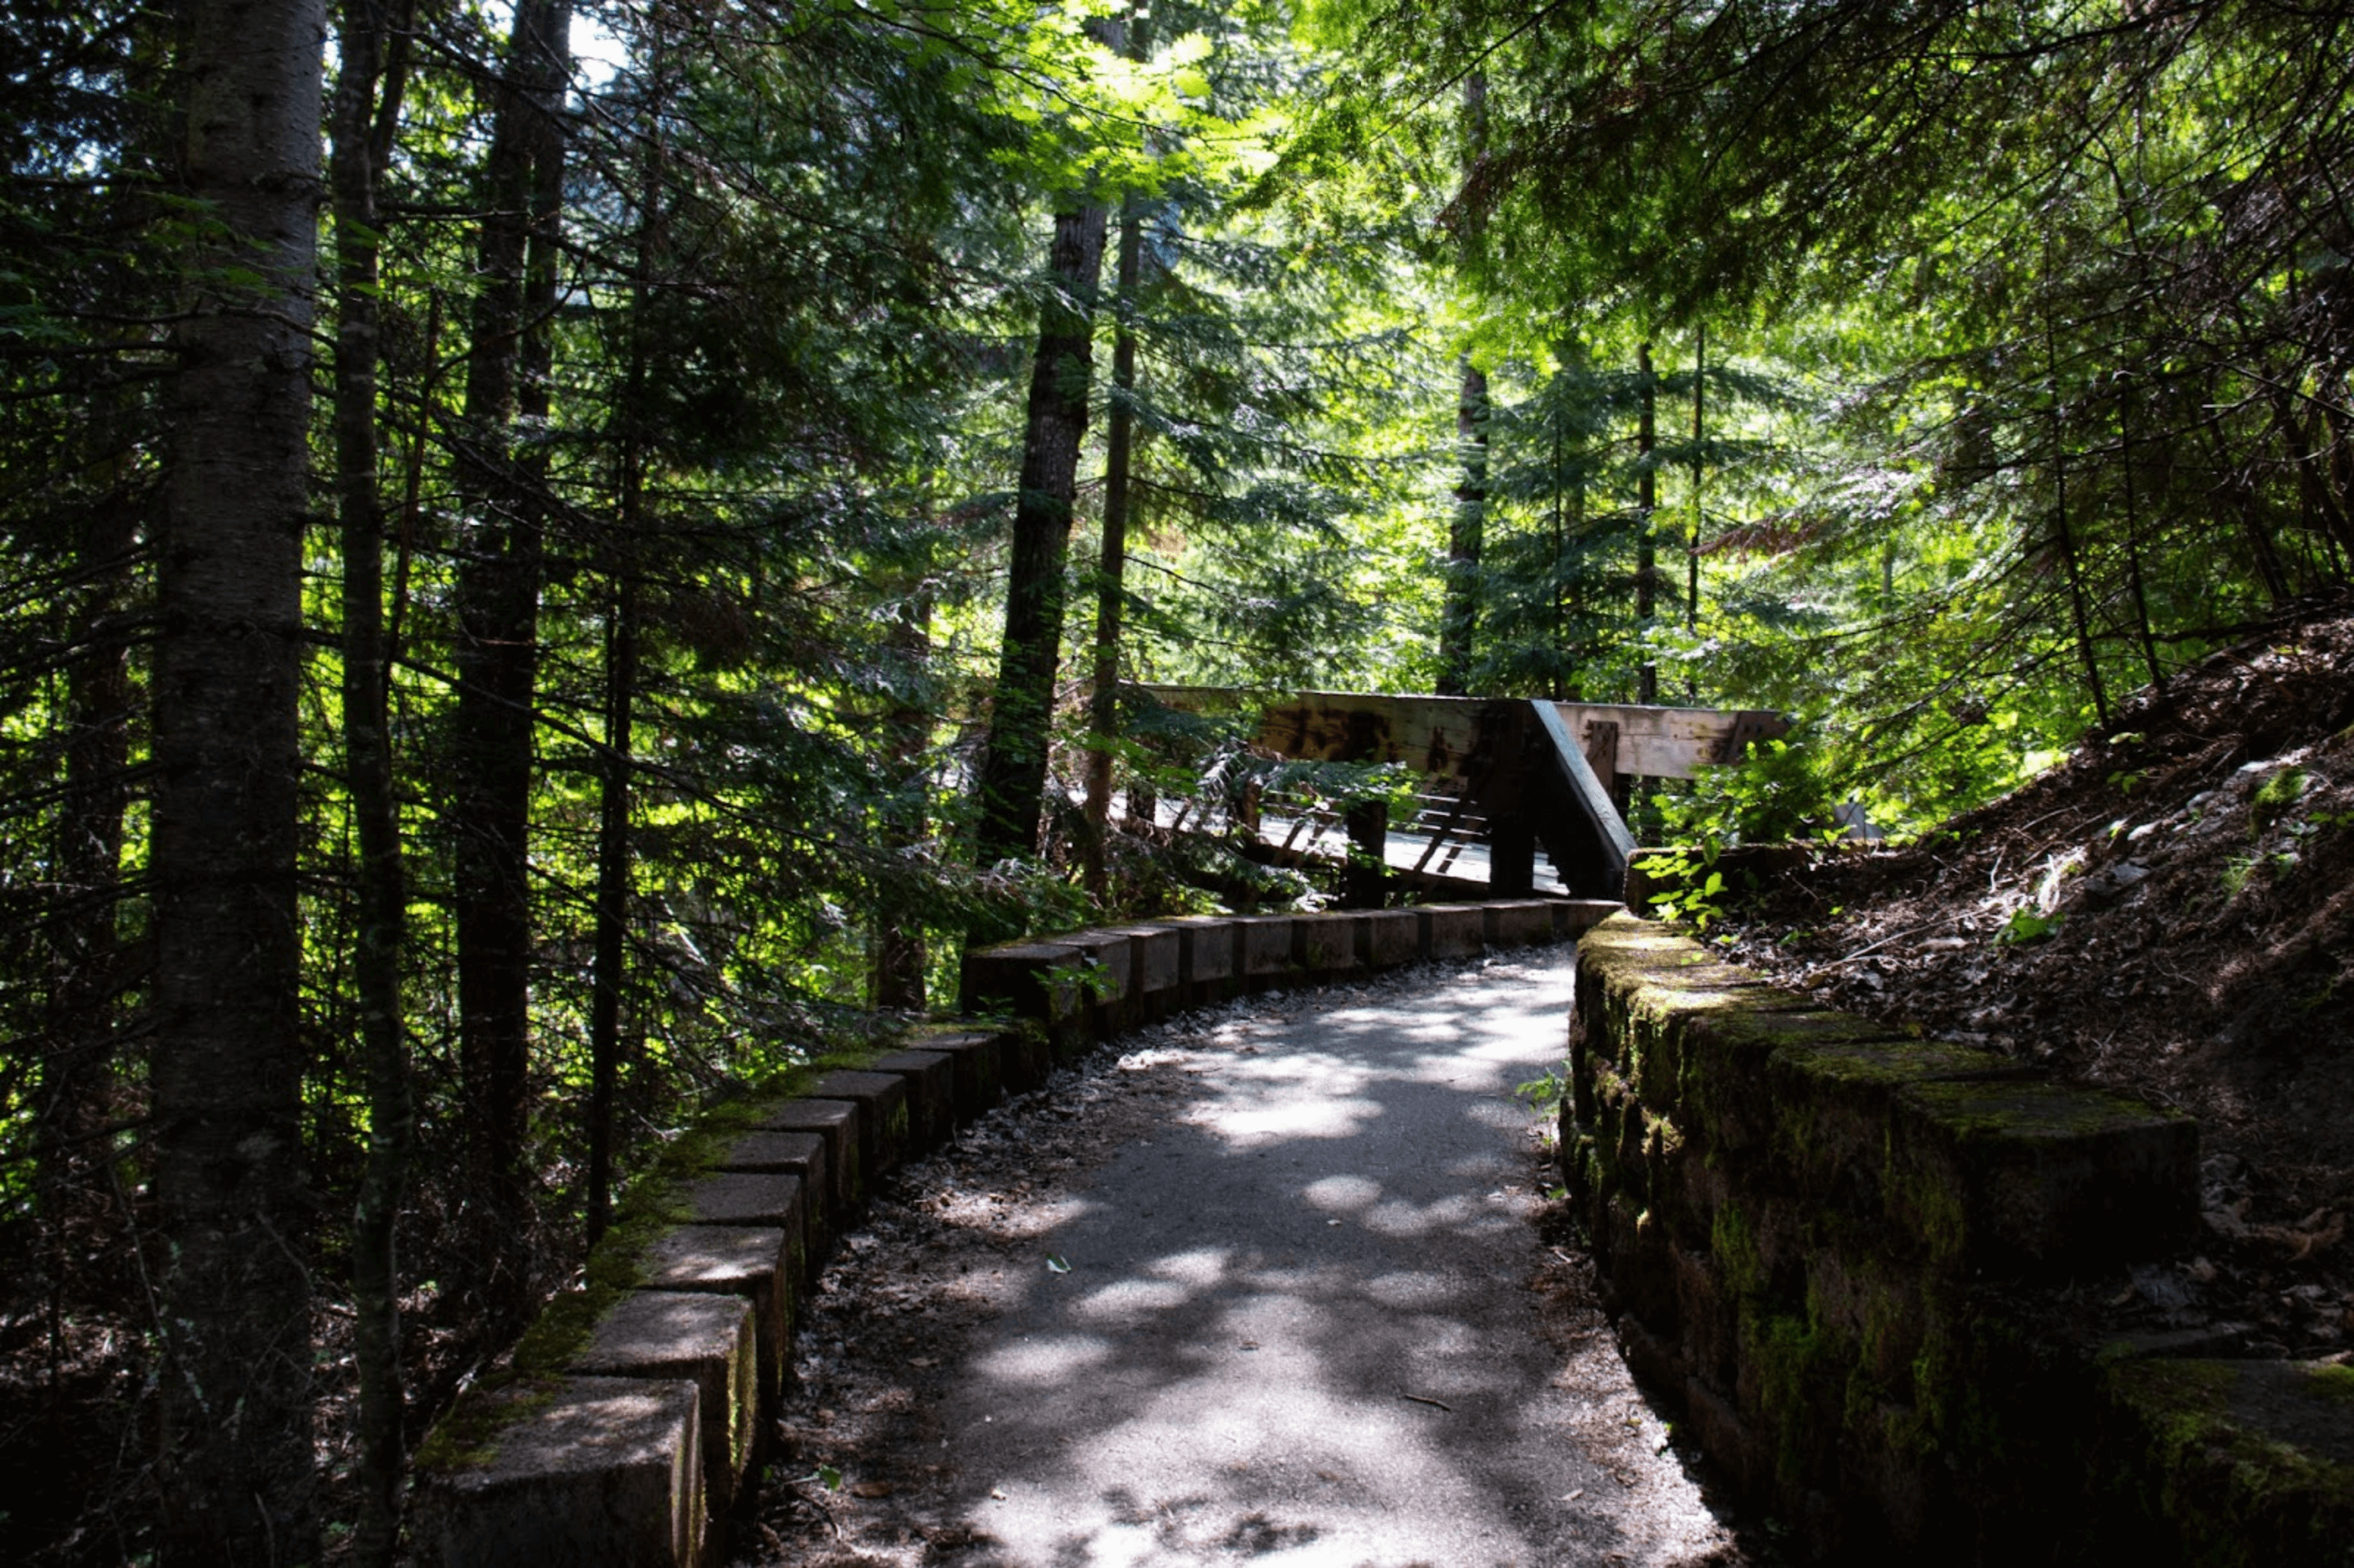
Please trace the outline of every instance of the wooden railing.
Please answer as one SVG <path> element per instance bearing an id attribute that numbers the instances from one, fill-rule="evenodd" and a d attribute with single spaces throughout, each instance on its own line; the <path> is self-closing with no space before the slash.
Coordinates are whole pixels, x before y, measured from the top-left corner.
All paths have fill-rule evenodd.
<path id="1" fill-rule="evenodd" d="M 1314 801 L 1289 812 L 1272 799 L 1242 814 L 1275 859 L 1333 862 L 1347 858 L 1383 868 L 1373 880 L 1511 896 L 1552 888 L 1536 874 L 1539 846 L 1553 863 L 1561 892 L 1579 897 L 1617 897 L 1635 845 L 1622 814 L 1635 778 L 1691 779 L 1704 767 L 1738 762 L 1751 742 L 1787 733 L 1787 722 L 1773 713 L 1503 699 L 1143 685 L 1135 689 L 1170 706 L 1202 713 L 1257 713 L 1255 750 L 1285 759 L 1393 764 L 1411 768 L 1422 780 L 1417 810 L 1406 822 L 1393 825 L 1374 809 L 1352 812 L 1343 836 L 1341 811 Z M 1197 813 L 1181 807 L 1174 827 L 1235 829 L 1226 813 L 1206 807 Z"/>

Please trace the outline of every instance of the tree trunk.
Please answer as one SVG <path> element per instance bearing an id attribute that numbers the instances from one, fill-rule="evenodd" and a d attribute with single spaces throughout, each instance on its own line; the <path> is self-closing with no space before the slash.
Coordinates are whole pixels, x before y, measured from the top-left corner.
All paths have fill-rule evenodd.
<path id="1" fill-rule="evenodd" d="M 1478 638 L 1479 577 L 1488 485 L 1489 394 L 1486 376 L 1467 356 L 1462 359 L 1457 431 L 1462 472 L 1455 492 L 1449 538 L 1448 568 L 1443 613 L 1437 695 L 1466 695 Z"/>
<path id="2" fill-rule="evenodd" d="M 1044 305 L 1028 399 L 1026 436 L 1013 530 L 1003 638 L 988 740 L 980 775 L 979 859 L 984 863 L 1036 853 L 1047 770 L 1055 683 L 1065 616 L 1065 575 L 1079 455 L 1088 419 L 1092 324 L 1107 226 L 1106 209 L 1089 203 L 1057 213 L 1048 261 L 1052 290 Z"/>
<path id="3" fill-rule="evenodd" d="M 606 751 L 601 767 L 593 986 L 590 1020 L 591 1094 L 588 1118 L 588 1178 L 587 1239 L 592 1247 L 610 1223 L 620 1035 L 620 999 L 626 977 L 629 906 L 631 894 L 630 831 L 634 686 L 639 670 L 634 583 L 625 567 L 617 583 L 607 639 Z M 627 535 L 642 524 L 634 493 L 625 496 L 622 526 Z M 638 487 L 634 471 L 628 482 L 632 492 Z"/>
<path id="4" fill-rule="evenodd" d="M 1648 646 L 1656 612 L 1657 572 L 1655 523 L 1657 502 L 1657 479 L 1652 459 L 1656 447 L 1656 416 L 1657 385 L 1649 343 L 1638 345 L 1638 534 L 1636 612 L 1638 634 L 1647 642 L 1638 673 L 1638 703 L 1649 705 L 1658 702 L 1658 671 Z"/>
<path id="5" fill-rule="evenodd" d="M 638 582 L 641 558 L 651 528 L 644 503 L 650 450 L 645 421 L 646 386 L 652 348 L 649 318 L 667 255 L 667 165 L 663 145 L 655 138 L 642 145 L 637 205 L 640 216 L 631 285 L 627 371 L 619 410 L 618 542 L 605 565 L 613 585 L 605 642 L 604 753 L 601 760 L 593 980 L 588 1037 L 592 1085 L 585 1128 L 588 1153 L 587 1244 L 593 1248 L 611 1224 L 613 1176 L 619 1141 L 616 1124 L 621 1048 L 621 999 L 627 978 L 633 858 L 631 833 L 635 689 L 639 672 Z M 649 106 L 656 118 L 667 108 L 675 82 L 669 36 L 656 18 L 650 39 Z"/>
<path id="6" fill-rule="evenodd" d="M 1687 630 L 1696 633 L 1700 596 L 1700 556 L 1704 523 L 1702 492 L 1704 472 L 1706 336 L 1704 325 L 1698 329 L 1692 404 L 1691 522 L 1688 547 L 1685 619 Z"/>
<path id="7" fill-rule="evenodd" d="M 1555 701 L 1564 700 L 1566 666 L 1565 591 L 1566 586 L 1566 538 L 1564 410 L 1557 366 L 1552 394 L 1550 413 L 1551 457 L 1550 471 L 1551 526 L 1551 558 L 1549 600 L 1549 695 Z"/>
<path id="8" fill-rule="evenodd" d="M 524 1150 L 528 1131 L 529 998 L 532 929 L 527 837 L 533 770 L 537 606 L 544 567 L 541 509 L 527 462 L 517 461 L 514 425 L 546 408 L 545 364 L 563 154 L 560 109 L 567 69 L 568 0 L 525 0 L 517 6 L 488 164 L 465 404 L 461 478 L 469 515 L 456 587 L 458 701 L 454 723 L 453 812 L 461 843 L 454 892 L 461 1068 L 469 1107 L 473 1267 L 493 1338 L 521 1326 L 533 1230 Z"/>
<path id="9" fill-rule="evenodd" d="M 2072 620 L 2080 655 L 2099 723 L 2105 729 L 2109 722 L 2105 692 L 2089 628 L 2089 616 L 2079 556 L 2070 524 L 2066 451 L 2060 398 L 2056 334 L 2047 315 L 2046 328 L 2048 369 L 2051 377 L 2050 406 L 2054 486 L 2054 541 L 2061 554 L 2069 587 Z"/>
<path id="10" fill-rule="evenodd" d="M 1116 273 L 1116 328 L 1113 355 L 1113 390 L 1108 412 L 1107 449 L 1090 715 L 1092 739 L 1087 763 L 1087 887 L 1099 902 L 1107 895 L 1106 854 L 1113 780 L 1113 743 L 1118 726 L 1119 656 L 1124 605 L 1124 579 L 1133 435 L 1137 348 L 1133 320 L 1140 270 L 1142 229 L 1140 204 L 1132 197 L 1124 206 Z"/>
<path id="11" fill-rule="evenodd" d="M 308 1199 L 302 1161 L 297 890 L 301 566 L 307 490 L 323 15 L 320 5 L 190 0 L 183 188 L 216 225 L 186 268 L 196 285 L 174 335 L 178 366 L 170 387 L 173 441 L 159 562 L 159 619 L 153 694 L 157 783 L 152 829 L 154 1186 L 159 1213 L 161 1561 L 166 1563 L 313 1563 L 321 1549 L 313 1457 Z"/>
<path id="12" fill-rule="evenodd" d="M 63 618 L 62 786 L 53 820 L 54 888 L 48 902 L 48 978 L 38 1094 L 32 1103 L 37 1202 L 49 1251 L 49 1372 L 53 1393 L 65 1367 L 68 1303 L 85 1261 L 94 1261 L 83 1225 L 116 1202 L 111 1128 L 122 1118 L 116 1058 L 125 996 L 137 969 L 124 962 L 122 860 L 135 721 L 144 697 L 133 680 L 132 647 L 152 608 L 143 570 L 154 492 L 144 452 L 152 448 L 158 407 L 143 370 L 111 359 L 93 358 L 58 367 L 84 405 L 80 483 L 88 497 L 72 526 L 73 580 L 60 597 Z M 156 104 L 135 117 L 128 141 L 110 158 L 100 220 L 119 236 L 152 235 L 162 212 L 154 176 L 176 164 L 186 126 L 167 107 L 181 17 L 155 16 L 129 30 L 126 88 Z M 174 302 L 151 237 L 115 259 L 114 310 L 168 321 Z M 74 1419 L 71 1401 L 53 1397 L 45 1411 L 53 1427 Z M 161 346 L 160 328 L 137 334 Z"/>
<path id="13" fill-rule="evenodd" d="M 2135 609 L 2137 641 L 2153 688 L 2163 680 L 2163 671 L 2156 652 L 2141 562 L 2141 546 L 2134 429 L 2129 384 L 2119 380 L 2118 413 L 2121 455 L 2120 459 L 2129 584 Z"/>
<path id="14" fill-rule="evenodd" d="M 133 473 L 133 396 L 116 386 L 93 391 L 89 471 L 95 493 L 76 531 L 75 556 L 80 589 L 68 632 L 62 791 L 57 817 L 55 905 L 48 929 L 49 973 L 37 1143 L 42 1213 L 52 1229 L 52 1287 L 62 1288 L 79 1250 L 65 1244 L 76 1194 L 88 1191 L 108 1119 L 107 1097 L 120 987 L 118 922 L 133 702 L 128 630 L 143 501 Z"/>
<path id="15" fill-rule="evenodd" d="M 347 783 L 359 847 L 354 966 L 368 1110 L 367 1150 L 354 1213 L 351 1264 L 359 1403 L 355 1560 L 367 1568 L 391 1564 L 397 1552 L 405 1448 L 396 1226 L 407 1179 L 415 1121 L 401 988 L 406 896 L 389 735 L 388 664 L 383 606 L 384 514 L 377 483 L 376 374 L 379 361 L 377 172 L 389 156 L 403 87 L 402 69 L 387 69 L 393 37 L 408 32 L 408 15 L 395 17 L 376 0 L 345 0 L 340 18 L 340 68 L 333 115 L 332 177 L 338 294 L 334 419 L 343 546 L 343 712 Z"/>
<path id="16" fill-rule="evenodd" d="M 913 847 L 923 842 L 928 830 L 921 765 L 930 739 L 931 715 L 920 705 L 896 703 L 885 718 L 893 800 L 885 815 L 892 844 Z M 919 1014 L 926 1005 L 927 948 L 924 926 L 911 912 L 896 907 L 885 913 L 875 933 L 872 984 L 874 1007 Z M 921 592 L 900 606 L 890 641 L 910 674 L 929 662 L 930 601 Z"/>
<path id="17" fill-rule="evenodd" d="M 1467 354 L 1461 356 L 1457 427 L 1458 456 L 1461 466 L 1451 514 L 1435 691 L 1439 695 L 1466 695 L 1477 651 L 1488 468 L 1489 392 L 1486 376 Z M 1464 79 L 1462 179 L 1468 187 L 1483 149 L 1487 126 L 1485 73 L 1475 69 Z M 1467 252 L 1477 235 L 1467 237 Z"/>

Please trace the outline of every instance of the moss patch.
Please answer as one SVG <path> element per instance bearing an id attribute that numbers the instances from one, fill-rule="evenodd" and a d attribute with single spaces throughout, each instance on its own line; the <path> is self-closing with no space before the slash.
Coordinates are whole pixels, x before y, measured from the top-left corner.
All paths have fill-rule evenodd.
<path id="1" fill-rule="evenodd" d="M 2320 1365 L 2305 1369 L 2310 1392 L 2322 1398 L 2354 1408 L 2354 1367 L 2344 1365 Z"/>
<path id="2" fill-rule="evenodd" d="M 499 1434 L 553 1403 L 561 1383 L 554 1377 L 531 1377 L 509 1370 L 486 1377 L 468 1391 L 432 1429 L 411 1461 L 417 1473 L 478 1467 L 492 1463 L 496 1457 Z"/>
<path id="3" fill-rule="evenodd" d="M 828 1071 L 860 1069 L 897 1047 L 894 1039 L 833 1049 L 758 1078 L 744 1091 L 705 1106 L 686 1129 L 662 1147 L 623 1195 L 611 1227 L 588 1258 L 582 1287 L 560 1293 L 546 1304 L 515 1348 L 512 1364 L 524 1376 L 550 1376 L 572 1363 L 599 1320 L 620 1296 L 643 1285 L 645 1253 L 656 1236 L 693 1217 L 678 1194 L 682 1184 L 710 1171 L 757 1122 L 764 1101 L 800 1095 Z"/>

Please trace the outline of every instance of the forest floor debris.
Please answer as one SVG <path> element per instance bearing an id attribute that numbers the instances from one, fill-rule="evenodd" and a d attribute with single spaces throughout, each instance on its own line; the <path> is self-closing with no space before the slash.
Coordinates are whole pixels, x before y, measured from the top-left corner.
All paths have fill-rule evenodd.
<path id="1" fill-rule="evenodd" d="M 1834 1006 L 1943 1038 L 1995 1048 L 2062 1080 L 2114 1090 L 2194 1114 L 2201 1126 L 2201 1233 L 2179 1259 L 2081 1286 L 2088 1331 L 2158 1334 L 2211 1353 L 2331 1357 L 2354 1345 L 2354 1247 L 2346 1243 L 2354 1201 L 2354 612 L 2342 601 L 2223 652 L 2129 700 L 2061 767 L 1903 849 L 1835 853 L 1713 928 L 1730 957 Z"/>

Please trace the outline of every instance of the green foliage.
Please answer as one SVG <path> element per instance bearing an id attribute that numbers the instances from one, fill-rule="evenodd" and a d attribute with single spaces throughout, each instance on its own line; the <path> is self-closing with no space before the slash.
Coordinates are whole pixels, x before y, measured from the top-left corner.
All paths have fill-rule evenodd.
<path id="1" fill-rule="evenodd" d="M 2291 767 L 2270 774 L 2251 795 L 2251 817 L 2253 829 L 2260 833 L 2274 824 L 2303 798 L 2309 781 L 2306 770 L 2300 767 Z"/>
<path id="2" fill-rule="evenodd" d="M 2024 906 L 2014 912 L 1995 938 L 1999 944 L 2009 946 L 2028 945 L 2046 938 L 2057 933 L 2066 920 L 2063 913 L 2046 913 Z"/>
<path id="3" fill-rule="evenodd" d="M 1532 1114 L 1545 1123 L 1552 1124 L 1558 1120 L 1562 1107 L 1569 1093 L 1570 1086 L 1567 1076 L 1567 1063 L 1560 1072 L 1548 1071 L 1538 1077 L 1517 1085 L 1513 1091 L 1515 1097 L 1527 1102 Z"/>
<path id="4" fill-rule="evenodd" d="M 1830 828 L 1837 781 L 1829 773 L 1830 757 L 1819 742 L 1818 726 L 1799 723 L 1787 736 L 1750 744 L 1741 763 L 1702 768 L 1687 792 L 1663 791 L 1651 797 L 1668 839 L 1677 842 L 1699 841 L 1713 844 L 1797 842 Z"/>
<path id="5" fill-rule="evenodd" d="M 1684 921 L 1702 931 L 1723 913 L 1720 902 L 1726 890 L 1724 874 L 1716 868 L 1723 848 L 1722 841 L 1711 838 L 1695 846 L 1668 849 L 1644 857 L 1645 874 L 1669 886 L 1649 895 L 1649 903 L 1664 916 Z"/>

